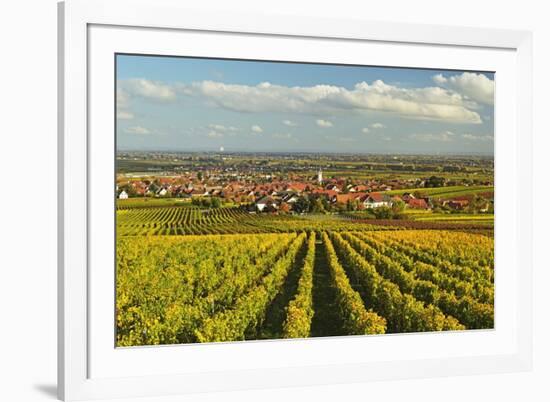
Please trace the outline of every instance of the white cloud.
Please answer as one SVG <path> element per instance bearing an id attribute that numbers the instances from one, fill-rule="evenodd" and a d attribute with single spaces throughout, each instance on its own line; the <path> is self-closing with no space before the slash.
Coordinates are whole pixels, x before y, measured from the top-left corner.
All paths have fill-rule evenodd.
<path id="1" fill-rule="evenodd" d="M 446 78 L 441 74 L 437 74 L 432 77 L 432 79 L 436 84 L 441 85 L 445 84 L 447 82 L 447 78 Z"/>
<path id="2" fill-rule="evenodd" d="M 468 133 L 460 134 L 456 134 L 450 131 L 446 131 L 439 133 L 433 133 L 413 134 L 409 136 L 409 138 L 420 141 L 427 142 L 450 142 L 461 139 L 467 142 L 492 142 L 494 138 L 492 135 L 476 135 Z"/>
<path id="3" fill-rule="evenodd" d="M 298 124 L 290 120 L 283 120 L 283 124 L 290 127 L 294 127 L 298 126 Z"/>
<path id="4" fill-rule="evenodd" d="M 361 129 L 362 133 L 368 134 L 370 132 L 369 128 L 365 127 Z"/>
<path id="5" fill-rule="evenodd" d="M 263 131 L 263 129 L 258 125 L 254 125 L 251 127 L 251 131 L 255 133 L 262 133 Z"/>
<path id="6" fill-rule="evenodd" d="M 464 72 L 464 73 L 446 78 L 442 74 L 438 74 L 432 77 L 432 79 L 436 84 L 448 87 L 465 96 L 475 101 L 490 105 L 494 104 L 494 91 L 495 87 L 494 80 L 489 79 L 486 75 L 468 72 Z"/>
<path id="7" fill-rule="evenodd" d="M 126 110 L 121 110 L 117 109 L 117 118 L 123 120 L 130 120 L 134 118 L 134 114 Z"/>
<path id="8" fill-rule="evenodd" d="M 491 135 L 484 135 L 478 136 L 471 134 L 462 134 L 462 138 L 468 141 L 477 142 L 492 142 L 495 138 Z"/>
<path id="9" fill-rule="evenodd" d="M 151 134 L 152 132 L 148 129 L 144 127 L 140 126 L 131 126 L 133 127 L 129 127 L 124 130 L 125 132 L 130 134 L 145 135 Z"/>
<path id="10" fill-rule="evenodd" d="M 127 94 L 131 96 L 139 96 L 141 97 L 159 101 L 172 101 L 176 99 L 176 92 L 173 86 L 145 79 L 138 78 L 134 79 L 130 79 L 121 81 L 120 85 Z"/>
<path id="11" fill-rule="evenodd" d="M 450 142 L 454 140 L 455 136 L 454 132 L 447 131 L 443 131 L 445 132 L 437 133 L 414 134 L 411 134 L 409 137 L 412 139 L 425 142 Z"/>
<path id="12" fill-rule="evenodd" d="M 232 126 L 226 126 L 218 124 L 209 124 L 208 127 L 209 128 L 212 130 L 223 132 L 234 132 L 238 130 L 236 127 Z"/>
<path id="13" fill-rule="evenodd" d="M 129 106 L 129 97 L 127 93 L 121 88 L 117 86 L 116 97 L 116 101 L 117 117 L 118 119 L 127 120 L 133 119 L 134 117 L 133 113 L 128 110 Z"/>
<path id="14" fill-rule="evenodd" d="M 324 128 L 333 127 L 333 123 L 330 121 L 322 119 L 317 119 L 316 122 L 317 126 Z"/>
<path id="15" fill-rule="evenodd" d="M 128 93 L 121 88 L 117 87 L 116 99 L 117 103 L 117 108 L 124 108 L 128 107 L 128 102 L 129 100 Z"/>
<path id="16" fill-rule="evenodd" d="M 387 127 L 384 124 L 380 123 L 376 122 L 378 123 L 374 123 L 370 125 L 371 128 L 376 129 L 382 129 Z"/>
<path id="17" fill-rule="evenodd" d="M 239 112 L 279 112 L 306 113 L 314 115 L 372 111 L 387 112 L 414 119 L 435 120 L 462 123 L 481 123 L 480 115 L 474 110 L 476 104 L 455 91 L 441 87 L 405 88 L 387 84 L 379 79 L 370 84 L 363 82 L 356 84 L 352 90 L 332 85 L 318 85 L 307 87 L 288 87 L 264 82 L 255 86 L 232 84 L 210 81 L 195 82 L 189 85 L 182 84 L 177 87 L 184 94 L 204 99 L 208 104 Z"/>

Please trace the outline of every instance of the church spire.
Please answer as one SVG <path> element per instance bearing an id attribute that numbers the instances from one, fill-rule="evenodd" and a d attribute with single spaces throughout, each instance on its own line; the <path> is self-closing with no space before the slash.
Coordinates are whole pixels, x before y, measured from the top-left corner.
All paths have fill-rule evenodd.
<path id="1" fill-rule="evenodd" d="M 323 180 L 322 172 L 321 167 L 318 172 L 318 177 L 317 177 L 319 185 L 320 184 L 322 184 Z"/>

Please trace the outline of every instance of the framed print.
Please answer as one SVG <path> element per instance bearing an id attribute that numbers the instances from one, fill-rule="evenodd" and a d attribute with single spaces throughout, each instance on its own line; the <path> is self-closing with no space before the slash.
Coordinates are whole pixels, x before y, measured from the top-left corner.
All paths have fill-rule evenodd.
<path id="1" fill-rule="evenodd" d="M 66 400 L 170 394 L 526 370 L 531 367 L 531 209 L 524 196 L 531 194 L 531 34 L 522 32 L 258 15 L 211 16 L 183 8 L 177 1 L 71 1 L 60 4 L 59 227 L 59 393 Z"/>

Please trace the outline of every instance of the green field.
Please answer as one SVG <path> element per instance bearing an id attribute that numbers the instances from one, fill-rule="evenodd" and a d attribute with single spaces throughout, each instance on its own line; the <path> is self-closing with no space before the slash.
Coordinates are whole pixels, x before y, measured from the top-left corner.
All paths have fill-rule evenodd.
<path id="1" fill-rule="evenodd" d="M 386 191 L 383 193 L 390 195 L 401 195 L 405 193 L 413 193 L 417 192 L 423 195 L 438 198 L 450 198 L 462 196 L 468 196 L 477 194 L 492 193 L 494 192 L 494 186 L 449 186 L 447 187 L 425 188 L 415 188 Z"/>

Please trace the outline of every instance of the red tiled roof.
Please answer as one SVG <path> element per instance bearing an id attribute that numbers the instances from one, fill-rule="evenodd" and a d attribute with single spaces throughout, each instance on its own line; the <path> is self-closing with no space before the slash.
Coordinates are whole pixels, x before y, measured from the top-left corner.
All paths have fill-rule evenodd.
<path id="1" fill-rule="evenodd" d="M 375 192 L 371 193 L 366 197 L 371 199 L 375 202 L 381 202 L 385 200 L 384 194 L 379 193 Z"/>
<path id="2" fill-rule="evenodd" d="M 341 203 L 345 203 L 349 200 L 353 200 L 360 199 L 367 194 L 363 193 L 349 193 L 347 194 L 337 194 L 336 197 L 336 202 Z"/>
<path id="3" fill-rule="evenodd" d="M 427 203 L 424 199 L 410 199 L 408 203 L 408 206 L 412 208 L 424 209 L 428 209 L 429 207 Z"/>
<path id="4" fill-rule="evenodd" d="M 469 200 L 465 199 L 454 199 L 449 201 L 449 203 L 451 203 L 455 205 L 465 206 L 469 204 Z"/>
<path id="5" fill-rule="evenodd" d="M 366 191 L 371 187 L 364 185 L 358 185 L 354 187 L 357 192 L 362 192 Z"/>
<path id="6" fill-rule="evenodd" d="M 309 186 L 307 183 L 303 183 L 296 182 L 288 184 L 288 188 L 291 189 L 296 190 L 303 191 Z"/>

